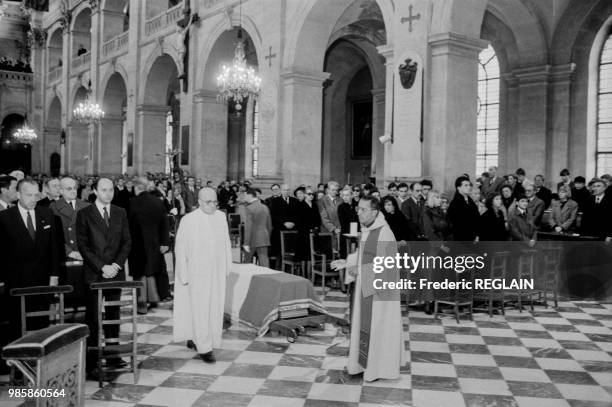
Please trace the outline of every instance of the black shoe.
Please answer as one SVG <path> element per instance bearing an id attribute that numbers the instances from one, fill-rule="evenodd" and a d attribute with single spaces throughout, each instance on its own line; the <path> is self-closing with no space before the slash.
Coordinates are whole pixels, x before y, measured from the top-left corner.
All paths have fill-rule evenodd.
<path id="1" fill-rule="evenodd" d="M 191 349 L 197 352 L 197 348 L 195 344 L 192 340 L 188 340 L 186 344 L 187 348 Z"/>
<path id="2" fill-rule="evenodd" d="M 200 354 L 201 359 L 206 363 L 214 364 L 216 361 L 213 351 L 211 351 L 204 354 Z"/>
<path id="3" fill-rule="evenodd" d="M 153 303 L 148 304 L 148 308 L 151 309 L 156 308 L 158 307 L 158 303 L 157 302 L 153 302 Z"/>

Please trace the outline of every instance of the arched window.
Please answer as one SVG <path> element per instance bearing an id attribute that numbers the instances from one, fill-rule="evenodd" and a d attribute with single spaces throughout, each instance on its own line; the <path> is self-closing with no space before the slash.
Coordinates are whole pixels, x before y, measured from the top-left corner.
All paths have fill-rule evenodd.
<path id="1" fill-rule="evenodd" d="M 499 103 L 500 81 L 499 64 L 494 48 L 490 45 L 479 54 L 477 120 L 477 143 L 476 166 L 476 174 L 479 175 L 483 172 L 487 171 L 489 166 L 498 166 L 499 132 Z"/>
<path id="2" fill-rule="evenodd" d="M 597 112 L 597 130 L 596 153 L 596 170 L 595 175 L 599 175 L 612 173 L 612 32 L 607 38 L 602 49 L 599 64 L 599 74 Z"/>
<path id="3" fill-rule="evenodd" d="M 258 177 L 258 152 L 259 130 L 259 105 L 258 101 L 255 101 L 253 111 L 253 137 L 252 160 L 252 173 L 253 177 Z"/>

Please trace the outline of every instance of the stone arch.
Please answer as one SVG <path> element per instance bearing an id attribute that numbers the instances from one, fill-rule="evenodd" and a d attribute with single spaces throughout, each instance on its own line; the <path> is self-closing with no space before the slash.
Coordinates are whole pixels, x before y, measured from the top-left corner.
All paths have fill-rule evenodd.
<path id="1" fill-rule="evenodd" d="M 257 66 L 264 66 L 262 47 L 262 37 L 254 21 L 249 17 L 243 14 L 241 21 L 238 15 L 232 15 L 231 22 L 226 18 L 220 19 L 214 27 L 206 37 L 206 41 L 198 57 L 198 66 L 208 66 L 212 53 L 220 38 L 228 31 L 233 31 L 236 27 L 240 26 L 251 42 L 254 48 L 257 59 Z M 195 84 L 203 89 L 213 90 L 206 87 L 207 78 L 211 75 L 215 76 L 217 67 L 213 67 L 216 69 L 211 72 L 207 69 L 197 70 L 196 73 Z M 230 47 L 232 55 L 234 47 Z"/>
<path id="2" fill-rule="evenodd" d="M 74 17 L 72 21 L 71 32 L 72 43 L 71 46 L 71 56 L 76 57 L 80 51 L 82 45 L 87 52 L 91 52 L 91 25 L 92 21 L 91 16 L 91 8 L 85 5 L 85 3 L 81 3 L 81 5 L 74 10 L 73 15 Z"/>
<path id="3" fill-rule="evenodd" d="M 290 70 L 298 70 L 314 72 L 321 72 L 325 58 L 325 54 L 331 37 L 339 18 L 344 12 L 356 0 L 336 0 L 332 2 L 324 0 L 310 0 L 302 2 L 295 14 L 295 20 L 289 22 L 289 26 L 296 28 L 291 32 L 286 42 L 283 59 L 283 67 Z M 393 3 L 389 0 L 375 0 L 381 11 L 384 23 L 387 28 L 387 36 L 391 32 L 389 27 L 394 27 L 393 21 Z M 387 38 L 387 43 L 392 43 L 392 38 Z"/>
<path id="4" fill-rule="evenodd" d="M 431 33 L 434 34 L 450 32 L 472 38 L 479 38 L 480 30 L 482 21 L 487 4 L 487 1 L 477 0 L 446 0 L 439 2 L 433 2 L 431 25 Z"/>
<path id="5" fill-rule="evenodd" d="M 112 76 L 116 73 L 120 75 L 127 86 L 128 80 L 128 74 L 127 70 L 122 62 L 116 60 L 116 64 L 108 64 L 103 68 L 103 72 L 101 76 L 100 89 L 104 89 L 107 87 L 108 83 Z"/>
<path id="6" fill-rule="evenodd" d="M 102 105 L 105 112 L 105 117 L 100 129 L 102 142 L 98 144 L 100 152 L 104 159 L 100 161 L 100 172 L 115 174 L 123 172 L 122 164 L 124 151 L 127 144 L 124 122 L 125 122 L 125 110 L 127 106 L 127 89 L 124 77 L 118 72 L 114 72 L 106 81 L 102 95 Z"/>
<path id="7" fill-rule="evenodd" d="M 159 58 L 166 57 L 171 58 L 178 76 L 178 71 L 179 61 L 178 52 L 174 46 L 164 42 L 163 45 L 159 45 L 153 50 L 149 54 L 146 58 L 139 76 L 142 80 L 146 81 L 153 69 L 156 62 L 158 62 Z M 146 103 L 145 98 L 146 88 L 141 92 L 142 87 L 138 87 L 138 104 Z"/>
<path id="8" fill-rule="evenodd" d="M 44 135 L 43 156 L 45 160 L 50 160 L 50 155 L 51 153 L 60 151 L 60 140 L 62 129 L 62 121 L 63 105 L 61 99 L 58 95 L 53 96 L 53 97 L 48 105 L 46 112 L 46 117 L 44 129 Z M 48 165 L 44 165 L 43 168 L 48 168 Z"/>

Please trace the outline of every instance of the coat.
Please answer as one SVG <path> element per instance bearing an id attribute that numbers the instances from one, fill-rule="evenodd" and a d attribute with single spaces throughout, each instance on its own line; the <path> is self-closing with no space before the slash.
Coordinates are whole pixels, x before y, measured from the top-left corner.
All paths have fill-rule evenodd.
<path id="1" fill-rule="evenodd" d="M 297 198 L 289 197 L 289 204 L 283 197 L 277 196 L 279 197 L 271 197 L 266 200 L 266 204 L 269 209 L 272 225 L 272 230 L 270 240 L 270 244 L 272 247 L 272 254 L 280 254 L 280 233 L 284 230 L 294 230 L 296 229 L 287 229 L 283 224 L 287 222 L 296 223 L 295 213 L 295 208 L 298 202 Z"/>
<path id="2" fill-rule="evenodd" d="M 496 176 L 494 179 L 488 178 L 486 182 L 482 185 L 481 189 L 481 193 L 483 197 L 489 197 L 494 195 L 499 192 L 501 188 L 505 181 L 504 177 Z"/>
<path id="3" fill-rule="evenodd" d="M 300 261 L 310 261 L 310 240 L 309 236 L 311 231 L 319 228 L 321 224 L 320 214 L 317 206 L 315 202 L 312 202 L 312 205 L 308 205 L 304 200 L 296 205 L 296 214 L 297 222 L 296 226 L 298 234 L 296 248 L 296 258 Z"/>
<path id="4" fill-rule="evenodd" d="M 89 203 L 79 199 L 75 199 L 76 212 L 73 208 L 65 199 L 60 199 L 51 203 L 50 208 L 53 212 L 61 221 L 63 231 L 65 256 L 74 251 L 78 251 L 76 229 L 76 224 L 77 212 L 90 205 Z"/>
<path id="5" fill-rule="evenodd" d="M 340 222 L 338 216 L 338 207 L 343 201 L 338 197 L 335 198 L 335 202 L 332 202 L 331 198 L 327 195 L 317 201 L 317 203 L 321 218 L 322 231 L 329 232 L 334 232 L 334 230 L 340 228 Z"/>
<path id="6" fill-rule="evenodd" d="M 412 234 L 418 237 L 424 235 L 423 224 L 423 215 L 424 207 L 422 199 L 417 203 L 411 198 L 407 198 L 402 204 L 400 208 L 405 217 L 407 218 Z"/>
<path id="7" fill-rule="evenodd" d="M 445 213 L 439 207 L 437 208 L 426 207 L 424 211 L 423 221 L 424 225 L 424 233 L 428 240 L 433 241 L 444 241 L 449 240 L 451 235 L 450 226 Z"/>
<path id="8" fill-rule="evenodd" d="M 477 206 L 474 201 L 470 198 L 465 199 L 461 194 L 456 193 L 449 205 L 447 213 L 447 217 L 451 225 L 452 233 L 454 241 L 462 241 L 469 242 L 474 241 L 478 234 L 478 230 L 480 219 L 480 215 Z"/>
<path id="9" fill-rule="evenodd" d="M 581 234 L 598 237 L 603 239 L 607 237 L 612 237 L 612 196 L 605 194 L 602 200 L 599 204 L 596 204 L 596 197 L 592 195 L 586 203 L 583 212 L 581 227 Z"/>
<path id="10" fill-rule="evenodd" d="M 577 216 L 578 208 L 578 204 L 574 200 L 568 199 L 563 207 L 560 201 L 556 200 L 552 201 L 551 208 L 551 215 L 549 219 L 549 225 L 553 230 L 556 226 L 560 226 L 564 231 L 570 230 L 573 226 Z"/>
<path id="11" fill-rule="evenodd" d="M 38 286 L 49 286 L 51 276 L 58 276 L 60 259 L 58 258 L 61 248 L 59 241 L 60 230 L 58 230 L 54 215 L 49 208 L 37 206 L 34 210 L 35 234 L 35 241 L 32 240 L 17 205 L 0 212 L 0 257 L 2 261 L 2 267 L 0 267 L 0 280 L 5 283 L 5 292 L 8 293 L 12 288 Z M 5 339 L 11 341 L 21 336 L 20 303 L 18 297 L 8 297 L 8 309 L 2 309 L 3 316 L 8 316 L 10 323 L 6 326 Z M 30 311 L 35 310 L 49 309 L 48 299 L 43 296 L 28 298 L 28 307 Z M 32 325 L 28 323 L 28 329 L 32 329 Z M 34 328 L 41 328 L 45 326 L 38 326 Z"/>
<path id="12" fill-rule="evenodd" d="M 192 192 L 187 185 L 183 185 L 182 190 L 182 194 L 186 213 L 192 212 L 196 208 L 198 207 L 198 195 L 199 191 L 197 187 L 194 187 L 194 191 Z"/>
<path id="13" fill-rule="evenodd" d="M 129 201 L 129 216 L 128 214 L 131 242 L 131 250 L 129 256 L 129 268 L 130 274 L 135 280 L 145 276 L 149 277 L 158 273 L 162 269 L 163 256 L 160 252 L 160 246 L 169 246 L 169 231 L 168 218 L 166 214 L 166 210 L 162 201 L 148 193 L 143 192 Z"/>
<path id="14" fill-rule="evenodd" d="M 102 279 L 102 266 L 115 263 L 122 268 L 114 279 L 120 281 L 125 279 L 124 267 L 131 248 L 131 240 L 127 215 L 123 208 L 110 204 L 109 227 L 107 227 L 96 205 L 93 204 L 77 212 L 77 246 L 84 260 L 83 271 L 85 284 L 100 281 L 111 281 L 111 279 Z"/>
<path id="15" fill-rule="evenodd" d="M 543 215 L 545 208 L 545 202 L 537 197 L 533 197 L 533 198 L 529 200 L 527 208 L 527 213 L 531 216 L 533 224 L 539 229 Z"/>
<path id="16" fill-rule="evenodd" d="M 533 220 L 531 216 L 527 211 L 521 214 L 518 208 L 513 208 L 515 209 L 508 214 L 508 226 L 511 238 L 514 241 L 519 241 L 528 242 L 536 239 L 537 229 L 533 223 Z"/>
<path id="17" fill-rule="evenodd" d="M 551 204 L 552 198 L 552 194 L 551 190 L 543 186 L 538 189 L 536 187 L 537 193 L 536 191 L 536 196 L 543 201 L 544 201 L 545 208 L 548 208 Z"/>
<path id="18" fill-rule="evenodd" d="M 272 221 L 268 207 L 258 200 L 254 200 L 254 201 L 246 205 L 245 212 L 244 244 L 251 248 L 270 246 L 270 240 L 272 232 Z"/>
<path id="19" fill-rule="evenodd" d="M 480 217 L 479 230 L 479 241 L 490 241 L 494 242 L 501 241 L 508 241 L 508 232 L 506 229 L 506 219 L 503 210 L 497 211 L 489 207 Z"/>

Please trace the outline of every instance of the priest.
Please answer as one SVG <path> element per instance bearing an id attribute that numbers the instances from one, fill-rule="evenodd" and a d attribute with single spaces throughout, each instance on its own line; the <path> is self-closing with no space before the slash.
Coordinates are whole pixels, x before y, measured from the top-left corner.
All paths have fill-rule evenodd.
<path id="1" fill-rule="evenodd" d="M 363 373 L 365 382 L 380 379 L 398 379 L 400 374 L 400 367 L 406 363 L 399 291 L 375 288 L 374 279 L 386 281 L 400 281 L 399 272 L 396 268 L 388 268 L 376 275 L 373 270 L 374 256 L 395 257 L 398 249 L 394 235 L 380 210 L 380 201 L 375 197 L 370 195 L 364 197 L 359 201 L 357 209 L 362 232 L 358 252 L 350 255 L 346 258 L 332 262 L 332 267 L 338 270 L 346 268 L 348 274 L 345 284 L 356 281 L 353 304 L 349 353 L 347 368 L 349 374 Z"/>
<path id="2" fill-rule="evenodd" d="M 222 335 L 226 277 L 228 276 L 232 262 L 231 249 L 227 221 L 224 213 L 217 209 L 217 194 L 212 188 L 204 187 L 198 193 L 199 208 L 183 217 L 177 233 L 175 248 L 176 257 L 174 303 L 174 340 L 178 342 L 187 340 L 187 346 L 197 351 L 204 362 L 215 363 L 213 348 L 220 346 Z"/>

